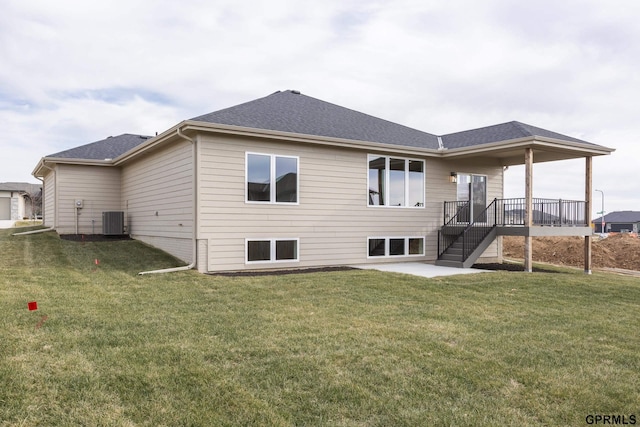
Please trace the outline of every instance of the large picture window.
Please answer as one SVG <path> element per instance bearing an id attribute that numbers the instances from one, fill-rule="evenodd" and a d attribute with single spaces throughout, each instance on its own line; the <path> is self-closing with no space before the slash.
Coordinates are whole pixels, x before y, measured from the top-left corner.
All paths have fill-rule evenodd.
<path id="1" fill-rule="evenodd" d="M 263 262 L 273 262 L 298 261 L 298 239 L 246 239 L 246 263 Z"/>
<path id="2" fill-rule="evenodd" d="M 423 160 L 418 160 L 372 155 L 368 155 L 368 176 L 369 206 L 419 207 L 424 207 L 425 181 L 424 177 L 425 169 L 425 164 Z"/>
<path id="3" fill-rule="evenodd" d="M 298 167 L 298 157 L 251 153 L 246 153 L 246 202 L 253 202 L 278 203 L 298 203 L 298 178 L 299 174 Z"/>
<path id="4" fill-rule="evenodd" d="M 368 239 L 368 257 L 384 257 L 407 256 L 417 256 L 424 255 L 424 237 L 376 237 Z"/>

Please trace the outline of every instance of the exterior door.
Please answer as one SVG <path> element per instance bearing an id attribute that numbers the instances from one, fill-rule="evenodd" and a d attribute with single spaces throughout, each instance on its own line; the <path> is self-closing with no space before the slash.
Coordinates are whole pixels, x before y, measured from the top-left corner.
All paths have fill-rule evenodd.
<path id="1" fill-rule="evenodd" d="M 462 211 L 460 216 L 460 221 L 465 222 L 469 222 L 475 220 L 484 221 L 484 218 L 477 218 L 478 215 L 483 212 L 486 207 L 487 192 L 486 185 L 487 176 L 481 175 L 468 174 L 462 173 L 458 173 L 457 188 L 457 201 L 469 202 L 466 211 Z"/>
<path id="2" fill-rule="evenodd" d="M 11 220 L 11 199 L 9 198 L 0 198 L 0 220 Z"/>

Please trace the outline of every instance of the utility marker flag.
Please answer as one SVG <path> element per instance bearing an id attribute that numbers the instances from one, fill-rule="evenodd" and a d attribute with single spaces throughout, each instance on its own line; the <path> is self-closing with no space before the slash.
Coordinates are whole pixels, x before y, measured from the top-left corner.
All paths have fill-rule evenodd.
<path id="1" fill-rule="evenodd" d="M 36 300 L 31 302 L 28 302 L 28 307 L 29 311 L 37 310 L 38 309 Z"/>

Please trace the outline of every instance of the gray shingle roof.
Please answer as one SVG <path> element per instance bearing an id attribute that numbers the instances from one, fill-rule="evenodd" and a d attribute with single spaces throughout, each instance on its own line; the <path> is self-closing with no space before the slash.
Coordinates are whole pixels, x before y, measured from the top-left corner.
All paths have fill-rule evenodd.
<path id="1" fill-rule="evenodd" d="M 437 136 L 349 109 L 304 95 L 296 91 L 279 91 L 274 94 L 235 106 L 190 119 L 205 122 L 311 135 L 381 143 L 413 147 L 438 149 Z"/>
<path id="2" fill-rule="evenodd" d="M 443 135 L 442 138 L 444 146 L 451 149 L 455 148 L 468 147 L 488 143 L 506 141 L 526 137 L 544 137 L 585 144 L 594 145 L 588 142 L 547 130 L 515 121 L 505 123 L 481 128 Z"/>
<path id="3" fill-rule="evenodd" d="M 325 137 L 331 137 L 368 142 L 374 142 L 414 148 L 439 149 L 439 137 L 444 148 L 462 148 L 528 137 L 545 137 L 597 147 L 597 145 L 571 137 L 515 121 L 486 127 L 438 136 L 369 115 L 304 95 L 297 91 L 286 90 L 277 92 L 262 98 L 193 118 L 192 121 L 196 121 Z M 92 160 L 114 159 L 144 142 L 151 137 L 131 134 L 124 134 L 52 154 L 46 157 Z"/>
<path id="4" fill-rule="evenodd" d="M 4 183 L 0 183 L 0 191 L 15 191 L 24 192 L 32 194 L 38 193 L 43 185 L 39 184 L 35 184 L 20 182 L 6 182 Z"/>
<path id="5" fill-rule="evenodd" d="M 130 134 L 122 134 L 122 135 L 111 137 L 105 139 L 63 151 L 46 156 L 46 157 L 75 159 L 98 160 L 113 159 L 135 147 L 145 142 L 151 136 L 146 136 Z"/>
<path id="6" fill-rule="evenodd" d="M 635 223 L 640 222 L 640 211 L 617 211 L 606 214 L 604 218 L 606 223 Z M 598 217 L 591 222 L 598 223 L 602 223 L 602 217 Z"/>

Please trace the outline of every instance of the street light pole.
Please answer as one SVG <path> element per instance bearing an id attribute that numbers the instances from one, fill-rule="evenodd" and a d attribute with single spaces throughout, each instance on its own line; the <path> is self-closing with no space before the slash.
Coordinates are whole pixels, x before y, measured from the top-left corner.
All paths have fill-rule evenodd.
<path id="1" fill-rule="evenodd" d="M 601 233 L 604 234 L 605 232 L 605 219 L 604 214 L 605 216 L 604 203 L 604 192 L 601 190 L 596 189 L 595 191 L 600 192 L 602 196 L 602 211 L 599 213 L 602 215 L 601 218 Z"/>

